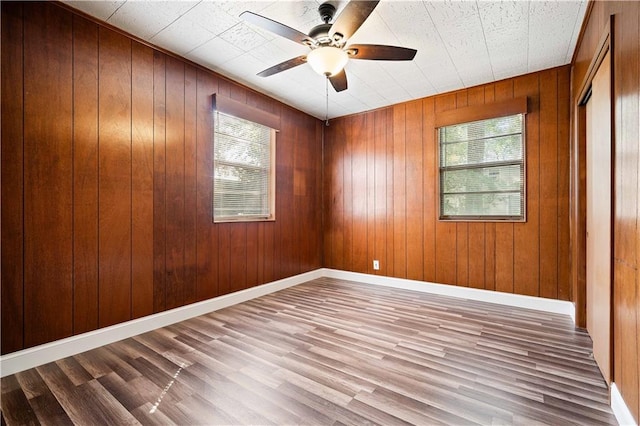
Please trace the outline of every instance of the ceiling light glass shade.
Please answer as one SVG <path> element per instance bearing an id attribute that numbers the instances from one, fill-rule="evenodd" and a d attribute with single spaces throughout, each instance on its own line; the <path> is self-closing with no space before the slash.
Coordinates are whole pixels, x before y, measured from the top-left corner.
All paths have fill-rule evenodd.
<path id="1" fill-rule="evenodd" d="M 307 61 L 316 72 L 322 75 L 333 76 L 341 71 L 348 61 L 348 54 L 341 49 L 329 46 L 325 46 L 312 50 L 307 56 Z"/>

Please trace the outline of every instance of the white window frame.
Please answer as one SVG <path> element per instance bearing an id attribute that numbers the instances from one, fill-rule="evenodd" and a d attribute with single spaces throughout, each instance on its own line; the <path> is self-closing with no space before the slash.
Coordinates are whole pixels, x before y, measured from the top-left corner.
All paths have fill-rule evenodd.
<path id="1" fill-rule="evenodd" d="M 497 117 L 486 117 L 476 120 L 468 120 L 457 122 L 453 122 L 436 128 L 437 136 L 438 186 L 438 213 L 440 221 L 459 222 L 526 222 L 527 218 L 527 171 L 526 148 L 527 144 L 526 139 L 526 112 L 517 112 L 512 114 L 496 116 Z M 443 211 L 443 173 L 447 171 L 456 170 L 467 170 L 483 168 L 499 167 L 510 165 L 520 165 L 522 168 L 522 179 L 520 191 L 522 199 L 522 210 L 520 215 L 491 215 L 487 214 L 473 215 L 445 215 Z M 522 115 L 522 159 L 518 160 L 508 160 L 482 164 L 465 166 L 466 165 L 449 166 L 447 167 L 442 165 L 442 157 L 441 152 L 442 148 L 441 133 L 442 128 L 479 121 L 491 120 L 515 115 Z"/>
<path id="2" fill-rule="evenodd" d="M 277 130 L 263 124 L 244 118 L 238 117 L 223 111 L 213 110 L 213 148 L 212 152 L 213 168 L 212 185 L 213 189 L 212 206 L 213 223 L 238 222 L 250 222 L 275 221 L 276 173 L 276 138 Z M 270 130 L 268 179 L 267 192 L 269 213 L 265 215 L 248 214 L 232 215 L 216 215 L 215 204 L 216 168 L 219 163 L 241 167 L 246 166 L 241 163 L 219 162 L 215 156 L 215 143 L 218 133 L 217 128 L 218 113 L 238 120 L 247 121 L 264 127 Z"/>

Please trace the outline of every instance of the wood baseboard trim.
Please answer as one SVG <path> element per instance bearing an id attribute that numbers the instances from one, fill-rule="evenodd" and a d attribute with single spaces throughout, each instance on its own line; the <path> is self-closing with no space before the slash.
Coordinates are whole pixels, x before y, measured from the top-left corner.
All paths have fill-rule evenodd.
<path id="1" fill-rule="evenodd" d="M 559 314 L 570 315 L 575 325 L 575 308 L 573 303 L 565 301 L 493 291 L 413 280 L 337 270 L 324 268 L 323 276 L 333 278 L 355 281 L 362 283 L 379 285 L 448 296 L 524 308 Z"/>
<path id="2" fill-rule="evenodd" d="M 0 378 L 25 370 L 127 338 L 181 321 L 211 312 L 309 281 L 322 277 L 323 269 L 319 269 L 309 272 L 214 298 L 107 327 L 8 354 L 0 357 Z"/>
<path id="3" fill-rule="evenodd" d="M 615 416 L 618 422 L 622 426 L 638 426 L 631 412 L 625 402 L 615 383 L 612 383 L 610 389 L 610 405 Z"/>

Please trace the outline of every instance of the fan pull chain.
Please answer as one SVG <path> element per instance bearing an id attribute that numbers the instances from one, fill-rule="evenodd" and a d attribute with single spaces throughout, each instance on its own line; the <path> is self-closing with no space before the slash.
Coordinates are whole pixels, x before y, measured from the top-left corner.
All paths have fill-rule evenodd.
<path id="1" fill-rule="evenodd" d="M 327 75 L 325 84 L 326 94 L 326 106 L 325 125 L 328 126 L 329 126 L 328 112 L 329 110 L 329 94 L 328 96 L 329 90 L 328 88 L 329 84 L 329 79 Z"/>

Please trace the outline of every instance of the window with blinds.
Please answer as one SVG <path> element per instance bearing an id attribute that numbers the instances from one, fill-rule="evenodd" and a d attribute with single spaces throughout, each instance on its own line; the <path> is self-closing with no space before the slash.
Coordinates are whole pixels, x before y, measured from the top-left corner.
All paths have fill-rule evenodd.
<path id="1" fill-rule="evenodd" d="M 213 213 L 215 222 L 234 221 L 271 220 L 275 218 L 274 206 L 275 194 L 274 158 L 275 148 L 275 130 L 263 125 L 216 111 L 214 117 L 214 146 Z"/>
<path id="2" fill-rule="evenodd" d="M 525 156 L 524 113 L 508 116 L 439 127 L 440 187 L 440 220 L 518 221 L 524 221 L 526 209 L 525 182 Z"/>

